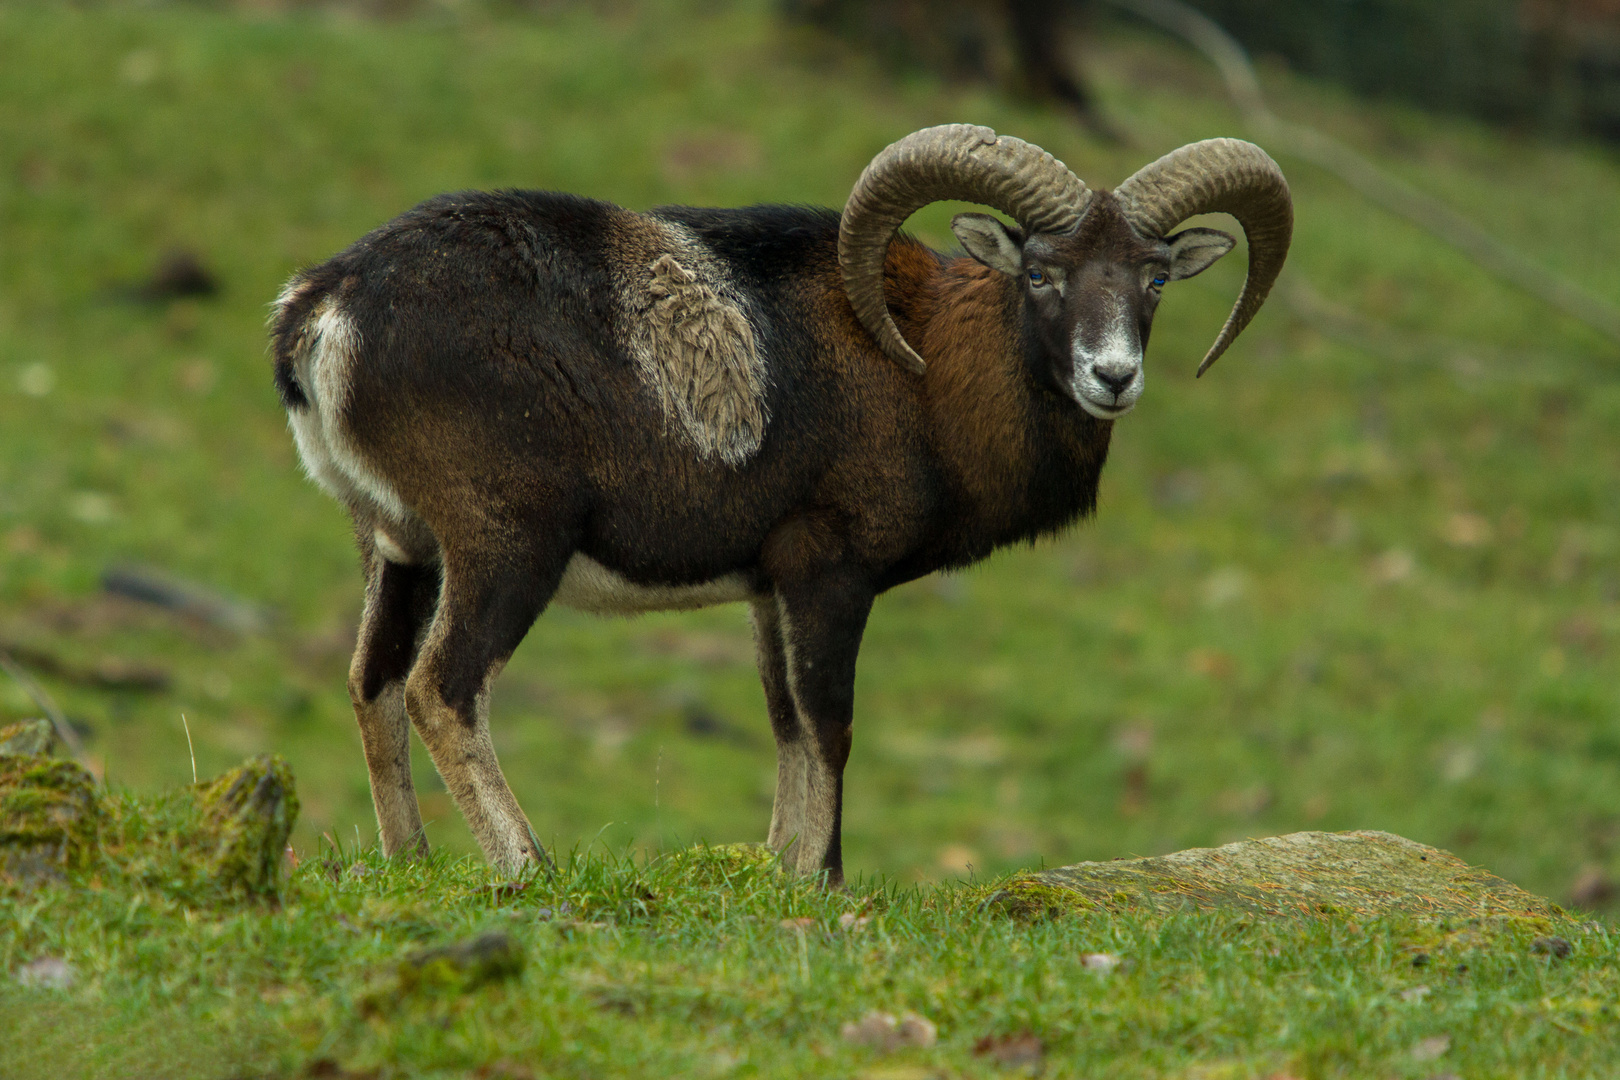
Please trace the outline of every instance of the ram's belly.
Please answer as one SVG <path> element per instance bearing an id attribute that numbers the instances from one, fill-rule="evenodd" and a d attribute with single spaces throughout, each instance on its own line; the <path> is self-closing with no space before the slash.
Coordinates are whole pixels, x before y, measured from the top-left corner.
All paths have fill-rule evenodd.
<path id="1" fill-rule="evenodd" d="M 666 610 L 684 610 L 749 599 L 754 595 L 742 574 L 729 574 L 707 582 L 684 586 L 638 585 L 583 554 L 575 554 L 569 562 L 552 602 L 577 610 L 596 613 L 637 613 Z"/>

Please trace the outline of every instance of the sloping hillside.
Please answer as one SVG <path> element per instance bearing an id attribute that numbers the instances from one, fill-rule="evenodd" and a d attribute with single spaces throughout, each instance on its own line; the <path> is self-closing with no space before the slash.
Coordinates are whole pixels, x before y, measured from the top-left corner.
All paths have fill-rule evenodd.
<path id="1" fill-rule="evenodd" d="M 1195 385 L 1192 368 L 1242 279 L 1241 256 L 1172 292 L 1157 325 L 1144 403 L 1119 426 L 1097 520 L 1061 542 L 1004 554 L 974 573 L 910 585 L 879 601 L 862 659 L 845 844 L 852 869 L 906 880 L 1183 847 L 1300 828 L 1380 828 L 1439 844 L 1556 898 L 1620 868 L 1620 715 L 1616 709 L 1620 548 L 1614 350 L 1303 164 L 1283 159 L 1297 190 L 1300 231 L 1283 287 L 1235 352 Z M 766 4 L 666 3 L 518 17 L 477 8 L 385 23 L 316 14 L 239 16 L 186 6 L 0 10 L 0 229 L 0 638 L 56 664 L 41 677 L 81 722 L 110 782 L 144 791 L 190 778 L 183 713 L 204 774 L 265 749 L 286 753 L 304 784 L 305 816 L 296 841 L 372 835 L 364 772 L 342 680 L 360 586 L 342 512 L 300 475 L 263 360 L 264 307 L 286 276 L 431 193 L 468 186 L 527 185 L 579 190 L 631 205 L 789 200 L 838 205 L 869 155 L 900 133 L 943 120 L 980 121 L 1047 146 L 1094 184 L 1115 182 L 1166 148 L 1240 127 L 1201 61 L 1154 37 L 1110 37 L 1094 60 L 1106 102 L 1134 145 L 1093 145 L 1058 119 L 981 89 L 891 81 L 835 46 L 777 28 Z M 521 650 L 497 692 L 496 729 L 505 767 L 542 837 L 641 850 L 762 835 L 774 771 L 744 613 L 722 610 L 617 622 L 549 612 Z M 1266 84 L 1282 114 L 1332 132 L 1598 294 L 1620 299 L 1620 263 L 1604 254 L 1620 214 L 1620 172 L 1607 151 L 1505 138 L 1481 127 L 1378 107 L 1270 71 Z M 267 632 L 240 635 L 102 593 L 103 572 L 133 562 L 274 610 Z M 222 284 L 218 296 L 146 304 L 124 298 L 167 248 L 196 251 Z M 170 690 L 110 689 L 90 676 L 109 658 L 163 669 Z M 420 761 L 433 841 L 467 851 L 462 824 Z M 951 207 L 933 207 L 913 225 L 940 241 Z M 6 681 L 0 712 L 25 716 L 33 706 Z"/>

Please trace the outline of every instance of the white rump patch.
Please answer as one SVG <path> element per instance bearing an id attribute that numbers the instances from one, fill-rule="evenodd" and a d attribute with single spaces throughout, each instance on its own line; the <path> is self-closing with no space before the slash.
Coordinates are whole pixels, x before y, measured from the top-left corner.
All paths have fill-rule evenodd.
<path id="1" fill-rule="evenodd" d="M 394 489 L 361 458 L 352 445 L 342 415 L 350 400 L 353 372 L 361 345 L 358 328 L 329 296 L 303 322 L 294 345 L 294 365 L 297 381 L 309 403 L 308 407 L 289 410 L 289 421 L 305 472 L 329 494 L 351 505 L 369 506 L 374 514 L 394 523 L 406 522 L 412 516 Z M 297 292 L 289 289 L 284 304 Z"/>
<path id="2" fill-rule="evenodd" d="M 704 458 L 718 458 L 730 465 L 741 465 L 757 451 L 763 439 L 768 418 L 765 402 L 766 374 L 749 321 L 740 303 L 722 294 L 712 273 L 703 273 L 703 256 L 684 253 L 686 265 L 667 252 L 649 264 L 641 296 L 631 296 L 633 347 L 638 366 L 665 414 Z"/>
<path id="3" fill-rule="evenodd" d="M 635 584 L 602 564 L 577 552 L 569 561 L 552 602 L 580 611 L 602 614 L 629 614 L 671 610 L 685 610 L 750 599 L 753 594 L 741 574 L 729 574 L 711 581 L 687 586 L 644 586 Z"/>

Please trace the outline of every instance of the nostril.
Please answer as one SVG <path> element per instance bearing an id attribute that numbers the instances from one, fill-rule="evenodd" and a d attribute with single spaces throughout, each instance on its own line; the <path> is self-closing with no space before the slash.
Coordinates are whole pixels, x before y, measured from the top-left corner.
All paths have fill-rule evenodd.
<path id="1" fill-rule="evenodd" d="M 1094 366 L 1092 370 L 1096 377 L 1117 396 L 1125 391 L 1134 379 L 1135 375 L 1135 368 L 1119 369 L 1112 369 L 1099 366 Z"/>

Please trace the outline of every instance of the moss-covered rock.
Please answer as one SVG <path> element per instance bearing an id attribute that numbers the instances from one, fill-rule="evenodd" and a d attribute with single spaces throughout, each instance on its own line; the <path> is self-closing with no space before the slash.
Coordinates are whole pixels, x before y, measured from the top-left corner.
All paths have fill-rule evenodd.
<path id="1" fill-rule="evenodd" d="M 286 846 L 299 809 L 294 778 L 288 763 L 278 755 L 264 755 L 197 787 L 196 799 L 202 816 L 201 830 L 194 842 L 207 853 L 210 874 L 222 888 L 247 895 L 274 896 L 278 890 Z"/>
<path id="2" fill-rule="evenodd" d="M 401 961 L 397 970 L 398 985 L 402 993 L 430 990 L 464 992 L 485 984 L 519 976 L 525 965 L 526 957 L 517 942 L 508 934 L 497 931 L 483 934 L 472 939 L 419 951 Z"/>
<path id="3" fill-rule="evenodd" d="M 506 932 L 494 931 L 466 940 L 416 951 L 376 977 L 357 1002 L 361 1015 L 372 1017 L 391 1012 L 413 1000 L 420 1001 L 467 993 L 489 984 L 519 977 L 526 966 L 526 955 L 516 940 Z"/>
<path id="4" fill-rule="evenodd" d="M 54 741 L 55 733 L 51 722 L 46 719 L 30 719 L 0 727 L 0 754 L 29 755 L 43 755 L 48 753 Z"/>
<path id="5" fill-rule="evenodd" d="M 1555 905 L 1449 853 L 1384 832 L 1360 831 L 1339 833 L 1303 832 L 1148 858 L 1083 863 L 1015 877 L 990 896 L 989 905 L 1027 918 L 1073 911 L 1130 907 L 1169 911 L 1222 909 L 1268 916 L 1374 916 L 1390 914 L 1441 917 L 1554 917 L 1562 911 Z"/>
<path id="6" fill-rule="evenodd" d="M 298 811 L 294 780 L 287 762 L 276 755 L 256 758 L 214 780 L 151 798 L 100 793 L 91 774 L 78 764 L 33 753 L 0 753 L 0 879 L 28 886 L 94 866 L 107 873 L 180 895 L 187 903 L 274 896 L 278 893 L 285 848 Z M 38 738 L 8 729 L 1 733 L 16 740 L 12 745 L 37 745 Z"/>
<path id="7" fill-rule="evenodd" d="M 91 773 L 75 763 L 32 754 L 0 754 L 0 877 L 25 881 L 60 876 L 64 871 L 84 867 L 95 853 L 102 812 Z"/>

